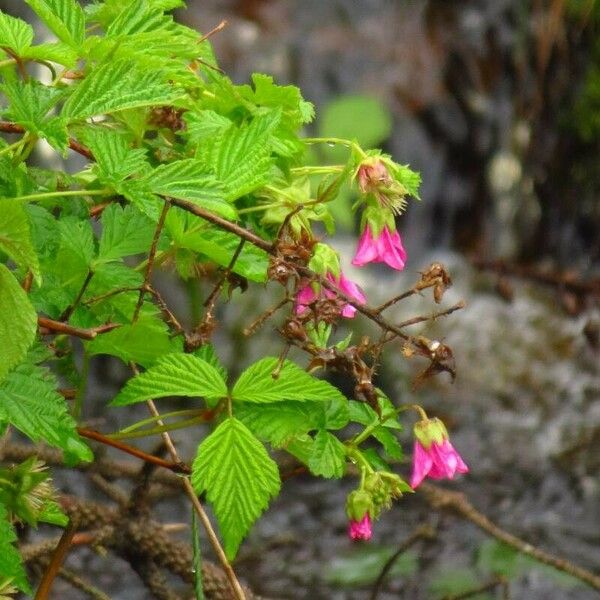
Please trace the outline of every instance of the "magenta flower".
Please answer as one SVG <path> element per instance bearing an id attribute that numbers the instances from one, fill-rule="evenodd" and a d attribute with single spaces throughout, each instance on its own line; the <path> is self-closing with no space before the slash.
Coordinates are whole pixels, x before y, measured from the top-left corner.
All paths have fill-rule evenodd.
<path id="1" fill-rule="evenodd" d="M 363 518 L 359 521 L 352 519 L 350 520 L 348 532 L 349 536 L 352 540 L 369 540 L 372 535 L 372 530 L 370 517 L 368 512 L 366 512 Z"/>
<path id="2" fill-rule="evenodd" d="M 359 287 L 342 273 L 338 279 L 330 272 L 325 276 L 328 281 L 335 285 L 338 289 L 357 302 L 361 304 L 366 303 L 366 299 Z M 296 314 L 300 314 L 304 313 L 308 306 L 316 300 L 318 296 L 311 285 L 309 284 L 300 289 L 296 294 L 295 303 L 295 310 Z M 342 310 L 342 316 L 349 318 L 354 318 L 356 311 L 355 307 L 349 304 L 345 304 Z M 326 298 L 331 299 L 335 298 L 335 293 L 329 290 L 325 289 L 323 291 Z"/>
<path id="3" fill-rule="evenodd" d="M 356 266 L 362 266 L 367 263 L 372 262 L 384 262 L 394 269 L 403 270 L 407 259 L 406 252 L 404 248 L 398 231 L 391 232 L 385 225 L 377 238 L 373 238 L 370 225 L 367 223 L 360 238 L 357 249 L 352 264 Z"/>
<path id="4" fill-rule="evenodd" d="M 467 473 L 469 469 L 447 438 L 445 438 L 439 443 L 432 441 L 430 447 L 426 448 L 417 438 L 414 443 L 413 466 L 410 484 L 413 489 L 420 485 L 425 477 L 429 477 L 433 479 L 442 479 L 444 478 L 453 479 L 456 473 Z"/>

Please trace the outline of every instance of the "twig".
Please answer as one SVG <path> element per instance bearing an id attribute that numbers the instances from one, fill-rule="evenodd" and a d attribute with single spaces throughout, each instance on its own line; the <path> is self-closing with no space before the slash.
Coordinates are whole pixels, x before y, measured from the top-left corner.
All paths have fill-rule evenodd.
<path id="1" fill-rule="evenodd" d="M 138 300 L 133 314 L 132 323 L 136 322 L 139 316 L 143 303 L 145 294 L 149 287 L 156 253 L 159 239 L 161 234 L 170 205 L 170 201 L 166 201 L 161 212 L 154 234 L 149 254 L 144 278 L 144 282 L 140 289 Z"/>
<path id="2" fill-rule="evenodd" d="M 203 42 L 226 27 L 228 24 L 227 20 L 222 20 L 220 23 L 211 30 L 202 36 L 198 41 L 199 44 Z"/>
<path id="3" fill-rule="evenodd" d="M 67 321 L 73 313 L 75 309 L 80 302 L 86 290 L 90 283 L 94 273 L 91 269 L 89 269 L 85 279 L 77 295 L 72 304 L 67 307 L 64 312 L 60 315 L 59 320 L 62 321 Z"/>
<path id="4" fill-rule="evenodd" d="M 600 576 L 593 573 L 563 558 L 557 557 L 542 550 L 502 529 L 491 521 L 483 514 L 473 507 L 463 494 L 445 490 L 428 483 L 422 483 L 419 489 L 434 508 L 439 509 L 450 509 L 472 522 L 488 534 L 522 553 L 531 557 L 540 562 L 572 576 L 586 583 L 596 590 L 600 590 Z"/>
<path id="5" fill-rule="evenodd" d="M 396 303 L 405 299 L 421 291 L 413 288 L 391 299 L 375 308 L 373 312 L 380 313 L 385 310 Z"/>
<path id="6" fill-rule="evenodd" d="M 35 596 L 34 600 L 47 600 L 54 580 L 58 573 L 62 565 L 71 546 L 71 542 L 76 530 L 76 525 L 71 519 L 61 537 L 59 542 L 54 551 L 48 567 L 45 571 Z"/>
<path id="7" fill-rule="evenodd" d="M 396 561 L 404 552 L 421 539 L 432 538 L 435 536 L 435 531 L 433 527 L 427 524 L 417 527 L 416 529 L 399 547 L 396 552 L 393 553 L 383 566 L 375 582 L 370 596 L 370 600 L 376 600 L 386 577 Z"/>
<path id="8" fill-rule="evenodd" d="M 412 325 L 427 321 L 433 321 L 441 317 L 444 317 L 464 308 L 465 308 L 465 302 L 461 300 L 453 306 L 441 311 L 428 315 L 419 316 L 409 319 L 398 324 L 397 327 L 402 328 Z"/>
<path id="9" fill-rule="evenodd" d="M 78 427 L 76 431 L 83 437 L 97 441 L 103 444 L 117 449 L 149 463 L 168 469 L 176 473 L 190 474 L 191 470 L 189 466 L 179 461 L 175 462 L 168 461 L 150 454 L 112 438 L 110 438 L 96 431 L 84 428 Z"/>
<path id="10" fill-rule="evenodd" d="M 248 336 L 253 335 L 271 316 L 291 300 L 286 296 L 275 305 L 271 307 L 261 314 L 256 320 L 243 330 L 243 335 Z"/>
<path id="11" fill-rule="evenodd" d="M 62 568 L 59 572 L 60 577 L 68 582 L 74 587 L 82 591 L 94 600 L 111 600 L 109 596 L 75 573 L 68 569 Z"/>
<path id="12" fill-rule="evenodd" d="M 114 323 L 110 323 L 97 327 L 89 329 L 84 329 L 72 326 L 62 322 L 38 316 L 38 326 L 54 332 L 67 334 L 87 340 L 92 340 L 96 338 L 98 334 L 105 333 L 121 326 L 120 324 Z"/>

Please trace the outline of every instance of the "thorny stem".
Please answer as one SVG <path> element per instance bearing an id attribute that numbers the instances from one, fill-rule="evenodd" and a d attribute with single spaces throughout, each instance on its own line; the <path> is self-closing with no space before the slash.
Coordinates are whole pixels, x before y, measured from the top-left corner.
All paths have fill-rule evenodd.
<path id="1" fill-rule="evenodd" d="M 230 563 L 227 558 L 207 515 L 198 498 L 188 477 L 182 478 L 184 489 L 201 521 L 207 533 L 208 539 L 226 574 L 236 600 L 246 600 L 244 592 Z M 168 451 L 174 461 L 181 464 L 181 460 L 168 432 L 163 432 L 162 436 Z M 159 418 L 160 415 L 153 401 L 148 399 L 146 403 L 153 416 Z M 163 424 L 161 420 L 157 420 L 158 424 Z M 138 371 L 134 366 L 134 372 Z"/>
<path id="2" fill-rule="evenodd" d="M 49 564 L 43 576 L 36 593 L 34 600 L 47 600 L 53 583 L 65 559 L 71 544 L 72 539 L 76 531 L 76 524 L 71 520 L 65 529 L 53 554 Z"/>
<path id="3" fill-rule="evenodd" d="M 271 307 L 261 314 L 256 320 L 243 330 L 243 334 L 246 336 L 249 336 L 255 333 L 264 323 L 267 320 L 276 312 L 291 300 L 286 296 L 275 305 Z"/>
<path id="4" fill-rule="evenodd" d="M 205 423 L 213 418 L 212 410 L 209 415 L 202 415 L 192 418 L 178 421 L 174 423 L 162 425 L 146 429 L 138 430 L 124 433 L 120 432 L 108 435 L 109 438 L 115 440 L 120 439 L 131 439 L 147 437 L 152 435 L 161 434 L 168 431 L 172 431 L 180 429 L 187 428 L 200 423 Z"/>
<path id="5" fill-rule="evenodd" d="M 462 309 L 466 306 L 465 302 L 461 300 L 453 306 L 441 311 L 428 315 L 419 316 L 409 319 L 398 324 L 397 327 L 402 328 L 423 322 L 430 321 L 434 321 L 441 317 L 447 316 L 458 310 Z"/>
<path id="6" fill-rule="evenodd" d="M 473 506 L 463 494 L 449 491 L 428 483 L 422 483 L 419 487 L 418 491 L 422 492 L 434 509 L 449 509 L 470 521 L 491 536 L 522 553 L 531 557 L 540 562 L 577 578 L 595 589 L 600 591 L 600 576 L 574 564 L 567 560 L 553 555 L 542 550 L 504 530 L 490 520 Z"/>
<path id="7" fill-rule="evenodd" d="M 136 323 L 138 319 L 143 303 L 145 294 L 150 284 L 150 281 L 159 239 L 165 222 L 166 216 L 170 207 L 170 202 L 165 201 L 154 234 L 147 262 L 143 285 L 141 286 L 137 303 L 133 314 L 132 323 Z"/>

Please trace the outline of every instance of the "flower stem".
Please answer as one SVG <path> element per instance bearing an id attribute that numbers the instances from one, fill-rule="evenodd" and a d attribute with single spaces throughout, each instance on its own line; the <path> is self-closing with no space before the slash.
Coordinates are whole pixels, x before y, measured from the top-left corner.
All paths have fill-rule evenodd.
<path id="1" fill-rule="evenodd" d="M 290 169 L 290 172 L 294 175 L 306 175 L 329 174 L 338 173 L 343 171 L 345 167 L 344 165 L 332 165 L 328 166 L 311 166 L 299 167 Z"/>
<path id="2" fill-rule="evenodd" d="M 367 156 L 363 149 L 355 142 L 347 139 L 332 137 L 316 137 L 312 138 L 311 137 L 307 138 L 302 138 L 302 141 L 307 144 L 311 144 L 324 143 L 330 145 L 341 145 L 356 150 L 359 155 L 363 158 Z"/>

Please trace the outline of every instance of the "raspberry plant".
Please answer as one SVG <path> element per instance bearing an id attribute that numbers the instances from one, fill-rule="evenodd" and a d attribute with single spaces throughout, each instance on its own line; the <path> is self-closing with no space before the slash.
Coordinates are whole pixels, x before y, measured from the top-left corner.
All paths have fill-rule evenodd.
<path id="1" fill-rule="evenodd" d="M 278 448 L 291 455 L 300 468 L 327 479 L 346 475 L 356 478 L 356 490 L 349 496 L 347 510 L 352 538 L 369 539 L 372 520 L 411 488 L 396 471 L 402 457 L 399 416 L 407 408 L 417 408 L 421 432 L 419 476 L 450 477 L 467 469 L 453 449 L 449 456 L 447 431 L 418 407 L 404 406 L 387 397 L 373 382 L 382 352 L 393 345 L 405 358 L 420 357 L 425 366 L 417 382 L 440 371 L 454 374 L 451 348 L 404 332 L 408 326 L 460 308 L 460 304 L 430 316 L 392 324 L 382 314 L 390 305 L 431 288 L 438 303 L 451 282 L 442 265 L 435 263 L 407 290 L 380 307 L 370 307 L 363 292 L 341 272 L 339 256 L 328 240 L 336 225 L 328 207 L 344 185 L 354 186 L 362 233 L 354 263 L 384 262 L 400 271 L 407 259 L 394 219 L 405 209 L 409 196 L 418 197 L 419 175 L 376 150 L 363 149 L 354 140 L 307 137 L 314 110 L 296 87 L 277 85 L 269 75 L 254 74 L 250 84 L 236 85 L 218 67 L 208 36 L 174 22 L 168 11 L 181 6 L 181 0 L 107 0 L 82 7 L 75 0 L 25 0 L 55 39 L 35 44 L 34 27 L 22 20 L 0 12 L 2 119 L 0 129 L 0 426 L 5 444 L 21 435 L 61 450 L 63 465 L 75 468 L 94 459 L 90 439 L 140 457 L 149 465 L 181 474 L 182 489 L 189 497 L 237 598 L 244 596 L 230 562 L 253 524 L 281 489 L 280 469 L 271 451 Z M 51 485 L 50 472 L 37 457 L 8 464 L 0 472 L 0 593 L 30 592 L 30 584 L 17 548 L 17 530 L 43 522 L 65 528 L 65 542 L 83 522 L 74 499 L 63 496 Z M 220 303 L 236 304 L 240 293 L 263 294 L 265 285 L 279 301 L 263 315 L 255 315 L 244 332 L 250 336 L 269 319 L 275 323 L 281 339 L 281 355 L 263 357 L 255 347 L 255 359 L 236 380 L 231 378 L 219 360 L 219 348 L 211 345 Z M 131 377 L 111 403 L 110 409 L 147 402 L 150 416 L 117 432 L 97 432 L 85 424 L 86 378 L 95 356 L 110 354 L 131 367 Z M 181 280 L 197 282 L 204 295 L 203 315 L 191 328 L 184 328 L 155 285 L 161 270 L 175 270 Z M 348 150 L 344 164 L 316 164 L 310 147 L 334 143 Z M 358 340 L 338 333 L 344 318 L 368 318 L 376 333 Z M 197 442 L 196 457 L 181 457 L 168 433 L 186 427 Z M 171 457 L 162 458 L 134 447 L 136 437 L 162 436 Z M 354 391 L 350 399 L 317 374 L 334 369 L 346 375 Z M 194 408 L 159 413 L 161 397 L 192 397 Z M 42 598 L 61 563 L 51 562 L 38 589 Z M 216 536 L 199 500 L 207 501 L 214 511 L 220 537 Z M 306 353 L 301 365 L 286 358 L 292 345 Z M 211 423 L 210 434 L 203 434 L 198 423 Z M 360 431 L 352 436 L 345 427 L 352 422 Z M 197 597 L 202 597 L 202 580 L 195 587 Z"/>

